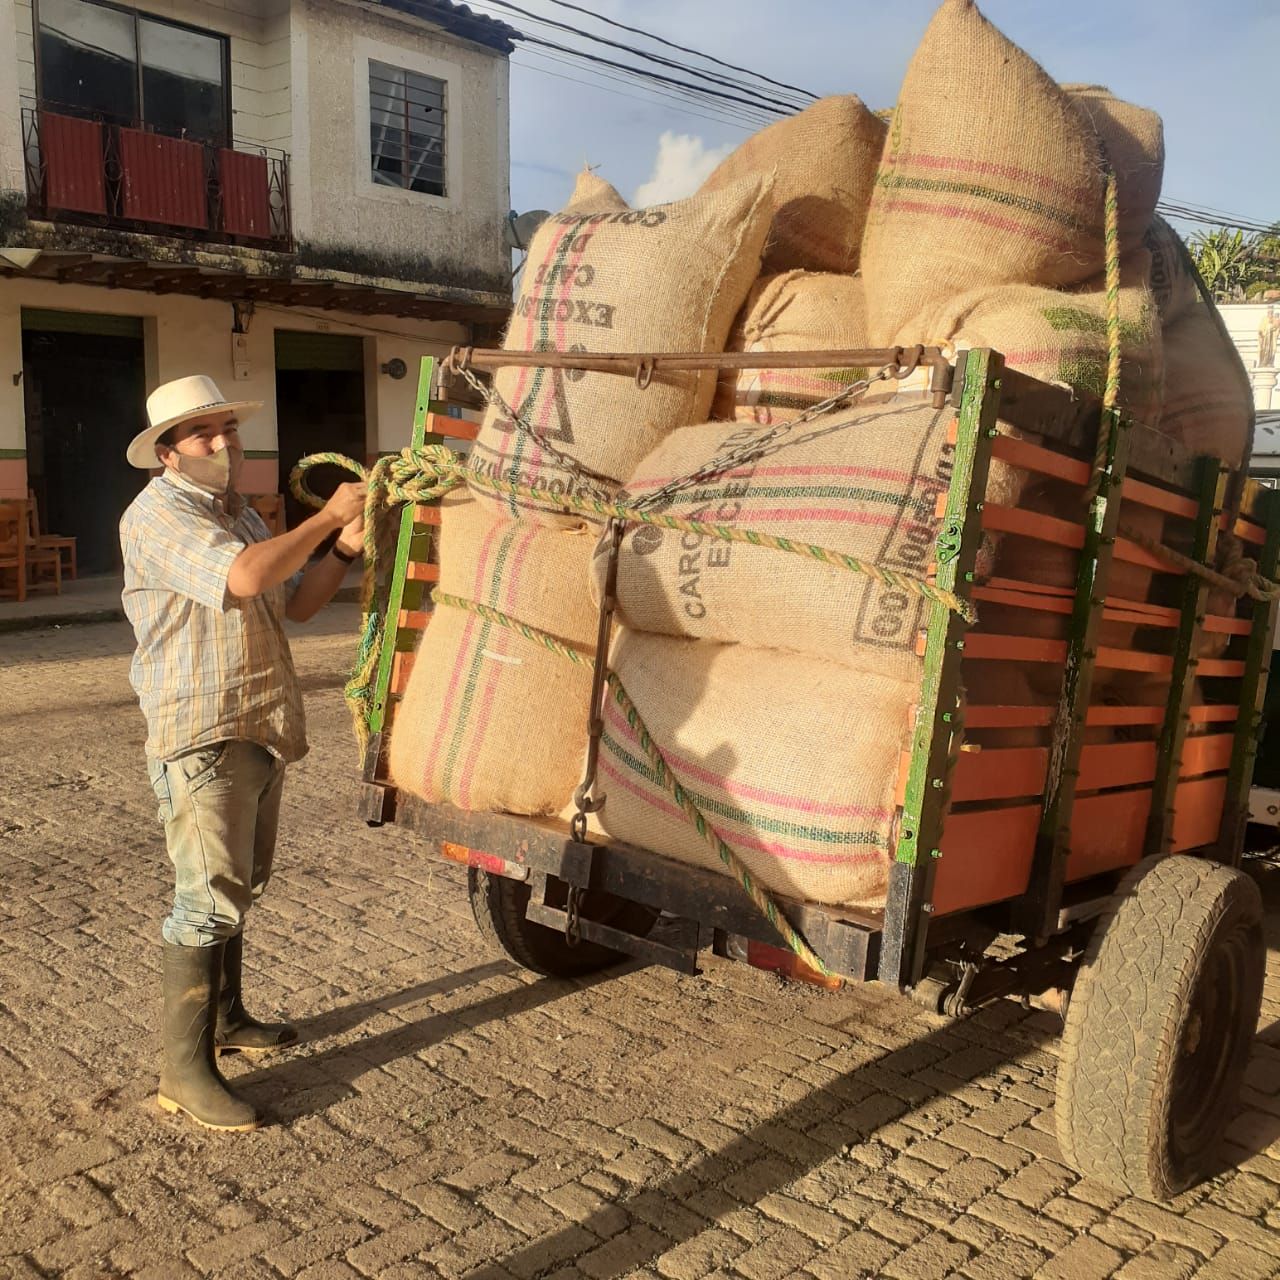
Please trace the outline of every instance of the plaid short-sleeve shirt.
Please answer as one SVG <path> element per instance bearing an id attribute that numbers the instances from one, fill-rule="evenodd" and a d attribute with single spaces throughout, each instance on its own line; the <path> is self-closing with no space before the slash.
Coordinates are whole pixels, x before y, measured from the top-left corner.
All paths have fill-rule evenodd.
<path id="1" fill-rule="evenodd" d="M 246 545 L 271 537 L 259 514 L 237 496 L 225 503 L 166 471 L 152 480 L 126 511 L 120 526 L 124 569 L 123 607 L 138 640 L 130 677 L 148 724 L 147 756 L 168 760 L 204 745 L 234 738 L 258 743 L 288 763 L 301 758 L 307 750 L 301 694 L 283 625 L 285 604 L 301 575 L 252 599 L 236 599 L 226 588 L 231 565 Z"/>

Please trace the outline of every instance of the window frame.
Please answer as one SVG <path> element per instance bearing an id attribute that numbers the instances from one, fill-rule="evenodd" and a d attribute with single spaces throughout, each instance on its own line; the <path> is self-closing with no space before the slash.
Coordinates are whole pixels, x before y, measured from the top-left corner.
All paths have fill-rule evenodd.
<path id="1" fill-rule="evenodd" d="M 386 61 L 380 58 L 368 57 L 367 64 L 369 95 L 368 107 L 370 122 L 369 162 L 369 184 L 393 191 L 445 200 L 450 199 L 449 140 L 449 123 L 451 111 L 449 79 L 431 73 Z M 429 80 L 440 86 L 441 110 L 439 167 L 442 190 L 438 192 L 420 190 L 410 185 L 410 149 L 409 140 L 413 133 L 410 116 L 409 80 L 412 75 Z M 402 105 L 401 181 L 398 185 L 387 182 L 377 182 L 374 178 L 376 156 L 373 151 L 372 134 L 374 111 L 374 90 L 375 66 L 380 69 L 399 73 L 405 77 Z"/>
<path id="2" fill-rule="evenodd" d="M 369 35 L 356 35 L 352 47 L 351 98 L 354 126 L 348 145 L 353 149 L 348 153 L 353 193 L 362 201 L 415 210 L 434 209 L 456 211 L 464 208 L 467 194 L 467 154 L 470 144 L 463 122 L 467 77 L 473 74 L 435 48 L 429 52 Z M 370 62 L 380 62 L 392 67 L 426 75 L 446 83 L 446 101 L 450 106 L 445 118 L 445 196 L 374 182 L 372 174 L 370 88 Z"/>
<path id="3" fill-rule="evenodd" d="M 141 20 L 147 21 L 217 40 L 220 46 L 221 79 L 224 131 L 215 137 L 197 138 L 190 134 L 177 135 L 165 133 L 161 136 L 181 136 L 193 141 L 224 147 L 233 146 L 234 130 L 232 107 L 232 85 L 231 38 L 228 34 L 172 19 L 108 0 L 78 0 L 78 2 L 126 14 L 133 19 L 135 85 L 137 112 L 128 126 L 154 132 L 161 132 L 147 123 L 144 84 L 144 65 L 141 53 Z M 44 93 L 41 42 L 40 0 L 31 0 L 35 73 L 35 85 L 37 101 L 52 108 L 74 108 L 77 104 L 47 101 Z"/>

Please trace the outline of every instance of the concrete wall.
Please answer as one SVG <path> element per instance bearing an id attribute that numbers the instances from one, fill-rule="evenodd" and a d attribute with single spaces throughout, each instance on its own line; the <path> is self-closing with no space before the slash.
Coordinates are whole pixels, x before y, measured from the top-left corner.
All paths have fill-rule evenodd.
<path id="1" fill-rule="evenodd" d="M 293 212 L 296 237 L 318 253 L 355 250 L 372 264 L 368 274 L 399 276 L 505 291 L 509 275 L 509 256 L 502 246 L 501 223 L 509 207 L 507 59 L 451 37 L 419 21 L 346 0 L 295 0 L 291 21 L 293 64 Z M 371 59 L 436 76 L 447 83 L 447 196 L 439 197 L 375 185 L 370 177 L 368 67 Z"/>
<path id="2" fill-rule="evenodd" d="M 454 324 L 347 315 L 260 307 L 249 324 L 249 379 L 236 381 L 232 370 L 232 309 L 229 304 L 192 298 L 33 281 L 0 281 L 0 499 L 26 495 L 24 392 L 13 376 L 22 370 L 21 309 L 26 307 L 135 316 L 144 319 L 147 389 L 174 378 L 198 372 L 210 374 L 229 399 L 262 399 L 265 408 L 246 422 L 241 435 L 247 451 L 271 454 L 270 458 L 249 460 L 243 486 L 247 492 L 274 492 L 277 488 L 275 453 L 277 447 L 274 345 L 277 328 L 359 334 L 365 341 L 367 428 L 369 453 L 399 449 L 409 443 L 416 391 L 418 359 L 427 354 L 444 355 L 453 344 L 466 341 L 466 329 Z M 409 365 L 409 375 L 398 381 L 378 372 L 378 366 L 398 356 Z M 371 333 L 369 328 L 395 332 Z"/>

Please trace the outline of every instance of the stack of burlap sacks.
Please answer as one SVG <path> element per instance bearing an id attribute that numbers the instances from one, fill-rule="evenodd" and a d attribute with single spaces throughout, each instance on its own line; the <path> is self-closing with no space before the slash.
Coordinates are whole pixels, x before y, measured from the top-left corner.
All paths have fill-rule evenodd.
<path id="1" fill-rule="evenodd" d="M 532 243 L 506 344 L 511 349 L 618 351 L 816 350 L 938 343 L 954 350 L 990 345 L 1031 375 L 1100 395 L 1107 365 L 1103 240 L 1105 165 L 1118 174 L 1122 260 L 1122 407 L 1187 446 L 1238 463 L 1248 448 L 1249 402 L 1234 356 L 1186 271 L 1175 234 L 1153 214 L 1164 162 L 1160 119 L 1093 86 L 1060 87 L 964 0 L 945 0 L 913 58 L 888 127 L 855 97 L 832 97 L 757 134 L 723 162 L 693 199 L 639 211 L 590 174 Z M 670 767 L 714 828 L 767 888 L 824 903 L 876 903 L 886 888 L 900 753 L 909 748 L 922 668 L 916 645 L 926 608 L 919 596 L 807 558 L 648 526 L 630 527 L 618 562 L 618 631 L 610 661 Z M 637 501 L 758 439 L 869 372 L 845 368 L 656 376 L 647 391 L 616 375 L 505 368 L 495 388 L 543 439 L 533 440 L 498 409 L 486 414 L 471 465 L 485 475 L 562 493 L 622 494 Z M 390 746 L 393 780 L 429 800 L 527 814 L 561 813 L 580 779 L 591 672 L 474 613 L 442 606 L 427 630 Z M 769 452 L 667 499 L 661 509 L 682 517 L 761 530 L 835 549 L 917 577 L 928 573 L 952 465 L 951 410 L 936 411 L 920 380 L 877 384 L 854 404 L 799 424 Z M 549 503 L 496 497 L 479 488 L 444 503 L 441 590 L 501 610 L 590 654 L 605 556 L 598 526 Z M 600 762 L 603 828 L 615 838 L 711 868 L 721 864 L 662 786 L 631 724 L 609 699 Z M 994 464 L 986 498 L 1080 520 L 1081 491 Z M 996 552 L 1001 576 L 1073 585 L 1074 557 L 1046 545 L 1012 538 Z M 1144 600 L 1151 575 L 1120 565 L 1115 594 Z"/>

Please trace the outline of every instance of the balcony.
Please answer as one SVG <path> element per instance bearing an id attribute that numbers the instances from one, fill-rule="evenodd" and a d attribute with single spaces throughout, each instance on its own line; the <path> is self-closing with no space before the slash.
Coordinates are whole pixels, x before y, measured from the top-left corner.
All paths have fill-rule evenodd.
<path id="1" fill-rule="evenodd" d="M 291 251 L 287 154 L 262 148 L 250 150 L 195 141 L 57 111 L 44 104 L 23 106 L 23 131 L 29 217 L 128 231 L 177 236 L 201 241 Z"/>

